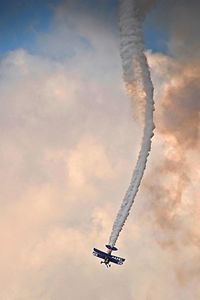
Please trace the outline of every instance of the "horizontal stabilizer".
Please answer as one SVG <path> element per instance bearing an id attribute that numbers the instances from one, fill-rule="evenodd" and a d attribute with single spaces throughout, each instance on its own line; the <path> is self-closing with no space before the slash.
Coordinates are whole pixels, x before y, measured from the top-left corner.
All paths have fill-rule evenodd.
<path id="1" fill-rule="evenodd" d="M 106 245 L 106 247 L 110 250 L 115 251 L 119 250 L 115 247 L 110 245 Z"/>

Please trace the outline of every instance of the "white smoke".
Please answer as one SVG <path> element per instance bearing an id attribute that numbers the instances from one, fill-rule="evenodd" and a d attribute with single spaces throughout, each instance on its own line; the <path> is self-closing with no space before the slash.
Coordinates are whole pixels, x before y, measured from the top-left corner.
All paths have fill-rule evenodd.
<path id="1" fill-rule="evenodd" d="M 121 53 L 124 81 L 128 92 L 134 101 L 138 101 L 144 103 L 145 107 L 144 130 L 141 148 L 135 168 L 132 177 L 130 185 L 127 191 L 115 220 L 113 226 L 109 241 L 110 246 L 114 246 L 128 216 L 141 182 L 143 176 L 151 146 L 151 139 L 153 136 L 154 125 L 153 120 L 154 103 L 153 98 L 153 85 L 151 80 L 150 73 L 146 57 L 144 53 L 144 43 L 142 21 L 137 3 L 135 0 L 122 0 L 120 3 L 120 23 L 121 45 Z"/>

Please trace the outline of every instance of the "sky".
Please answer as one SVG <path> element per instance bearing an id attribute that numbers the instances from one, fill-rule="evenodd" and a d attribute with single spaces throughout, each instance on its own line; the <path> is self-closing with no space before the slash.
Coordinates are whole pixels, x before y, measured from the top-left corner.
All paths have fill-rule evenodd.
<path id="1" fill-rule="evenodd" d="M 0 154 L 0 238 L 1 242 L 0 269 L 0 300 L 63 300 L 67 299 L 130 300 L 177 300 L 200 299 L 200 258 L 199 249 L 200 243 L 199 162 L 200 89 L 199 38 L 199 2 L 194 0 L 156 1 L 150 10 L 145 12 L 144 30 L 146 53 L 154 86 L 155 110 L 154 116 L 156 128 L 151 152 L 141 186 L 131 213 L 117 244 L 119 255 L 127 259 L 123 266 L 114 266 L 107 271 L 92 254 L 93 247 L 103 249 L 108 240 L 114 219 L 129 183 L 139 150 L 142 134 L 142 127 L 136 115 L 134 105 L 127 95 L 123 84 L 121 62 L 119 53 L 118 2 L 113 0 L 85 1 L 18 1 L 0 1 L 0 135 L 1 139 Z M 146 0 L 138 4 L 148 4 Z"/>

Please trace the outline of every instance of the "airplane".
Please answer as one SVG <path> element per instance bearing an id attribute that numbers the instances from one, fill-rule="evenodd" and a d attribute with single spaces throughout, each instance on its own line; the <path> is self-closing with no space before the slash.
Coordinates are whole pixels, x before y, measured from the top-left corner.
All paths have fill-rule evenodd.
<path id="1" fill-rule="evenodd" d="M 107 268 L 112 266 L 111 265 L 110 262 L 120 265 L 122 265 L 124 263 L 125 259 L 123 258 L 112 255 L 112 251 L 116 251 L 119 250 L 115 247 L 110 245 L 105 245 L 108 250 L 107 249 L 107 253 L 95 248 L 93 250 L 93 255 L 99 258 L 103 259 L 104 260 L 99 263 L 104 264 L 105 264 Z"/>

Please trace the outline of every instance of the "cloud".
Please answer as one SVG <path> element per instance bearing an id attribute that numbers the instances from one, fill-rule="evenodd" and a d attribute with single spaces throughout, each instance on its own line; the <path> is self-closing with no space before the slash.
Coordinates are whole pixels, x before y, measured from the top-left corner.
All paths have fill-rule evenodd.
<path id="1" fill-rule="evenodd" d="M 132 118 L 131 106 L 122 86 L 120 62 L 116 36 L 100 19 L 96 21 L 93 15 L 84 19 L 84 15 L 74 13 L 73 18 L 68 19 L 70 13 L 62 13 L 62 6 L 56 11 L 55 23 L 49 34 L 40 36 L 39 50 L 41 54 L 33 55 L 22 49 L 8 53 L 0 62 L 0 94 L 1 110 L 0 114 L 1 158 L 0 178 L 1 194 L 0 230 L 1 242 L 0 298 L 12 300 L 17 299 L 29 300 L 36 299 L 92 299 L 98 295 L 98 299 L 159 299 L 199 299 L 199 270 L 198 266 L 199 256 L 198 248 L 199 244 L 198 162 L 199 144 L 197 140 L 198 133 L 199 65 L 188 60 L 184 65 L 174 57 L 169 57 L 165 55 L 148 53 L 155 86 L 156 108 L 155 116 L 157 128 L 151 155 L 143 183 L 132 212 L 119 241 L 119 255 L 126 257 L 126 263 L 123 268 L 114 267 L 108 273 L 91 254 L 93 246 L 102 248 L 108 238 L 114 217 L 128 184 L 138 151 L 141 130 Z M 74 26 L 68 27 L 68 22 Z"/>
<path id="2" fill-rule="evenodd" d="M 127 143 L 132 135 L 133 124 L 128 102 L 124 96 L 120 76 L 116 82 L 116 74 L 109 83 L 103 78 L 104 70 L 96 68 L 97 78 L 86 72 L 79 65 L 83 60 L 85 54 L 73 60 L 73 65 L 67 61 L 63 62 L 39 55 L 33 55 L 22 49 L 18 49 L 7 54 L 1 62 L 1 90 L 0 97 L 2 110 L 1 111 L 0 132 L 2 146 L 0 150 L 1 156 L 1 231 L 2 254 L 0 260 L 1 266 L 1 299 L 47 299 L 58 297 L 63 300 L 69 295 L 77 300 L 82 295 L 93 297 L 96 292 L 95 287 L 89 292 L 85 287 L 95 271 L 95 265 L 91 252 L 95 242 L 101 245 L 106 242 L 106 233 L 111 227 L 112 208 L 120 198 L 118 194 L 123 192 L 123 188 L 119 184 L 123 173 L 125 186 L 128 175 L 127 167 L 129 163 L 128 156 L 132 156 L 133 149 L 131 143 Z M 80 290 L 76 290 L 77 271 L 79 274 Z M 109 286 L 107 282 L 106 294 L 110 295 Z M 123 138 L 124 132 L 130 133 Z M 113 186 L 120 187 L 113 191 Z M 54 284 L 48 287 L 53 279 Z M 101 272 L 99 279 L 104 277 Z M 116 280 L 120 281 L 119 274 Z M 122 113 L 125 117 L 121 120 Z M 134 135 L 138 135 L 137 129 Z"/>
<path id="3" fill-rule="evenodd" d="M 153 7 L 156 4 L 157 0 L 136 0 L 137 6 L 140 13 L 140 14 L 145 16 Z"/>
<path id="4" fill-rule="evenodd" d="M 157 106 L 157 131 L 163 144 L 160 154 L 159 160 L 155 160 L 155 164 L 146 180 L 146 184 L 150 197 L 148 206 L 151 210 L 151 216 L 156 227 L 156 234 L 158 241 L 164 249 L 169 249 L 175 257 L 179 251 L 183 252 L 174 264 L 174 269 L 180 284 L 185 286 L 191 284 L 199 278 L 198 268 L 195 261 L 199 260 L 199 256 L 196 250 L 198 248 L 200 236 L 198 231 L 199 223 L 197 216 L 199 209 L 199 205 L 197 200 L 199 192 L 198 184 L 199 176 L 197 167 L 199 163 L 198 155 L 200 147 L 199 142 L 199 129 L 200 125 L 199 110 L 199 94 L 200 90 L 199 81 L 199 65 L 191 63 L 184 65 L 180 62 L 176 62 L 177 67 L 168 70 L 168 81 L 165 82 L 165 88 L 160 90 L 160 101 Z M 192 223 L 190 221 L 192 215 Z"/>
<path id="5" fill-rule="evenodd" d="M 153 15 L 151 22 L 154 23 L 156 30 L 166 33 L 166 36 L 168 36 L 168 47 L 170 55 L 174 56 L 177 60 L 181 60 L 186 63 L 188 57 L 190 61 L 195 60 L 199 60 L 199 42 L 198 35 L 199 21 L 198 12 L 200 8 L 200 4 L 199 1 L 193 0 L 192 1 L 182 0 L 168 1 L 158 0 L 156 3 L 156 9 Z"/>
<path id="6" fill-rule="evenodd" d="M 159 23 L 166 31 L 167 27 L 169 31 L 169 48 L 171 56 L 170 58 L 157 55 L 149 56 L 154 78 L 157 101 L 155 118 L 156 116 L 157 133 L 160 140 L 159 145 L 160 151 L 152 154 L 158 156 L 153 159 L 154 165 L 149 173 L 145 183 L 149 197 L 147 206 L 150 212 L 148 223 L 149 222 L 155 226 L 155 235 L 158 242 L 165 251 L 169 251 L 175 259 L 172 268 L 180 286 L 184 289 L 185 297 L 198 299 L 199 295 L 199 291 L 197 284 L 199 277 L 199 270 L 197 261 L 199 260 L 198 250 L 200 237 L 199 232 L 199 221 L 197 216 L 199 211 L 199 205 L 198 200 L 199 188 L 198 184 L 199 178 L 199 174 L 198 170 L 199 160 L 198 155 L 200 147 L 199 142 L 199 132 L 200 122 L 199 113 L 200 109 L 199 105 L 200 79 L 198 53 L 197 49 L 198 41 L 196 32 L 198 20 L 196 14 L 199 4 L 195 1 L 188 2 L 184 1 L 177 1 L 173 2 L 169 1 L 168 3 L 160 2 L 161 16 Z M 167 17 L 162 16 L 167 9 L 168 12 Z M 156 85 L 160 83 L 163 83 L 160 87 Z"/>

